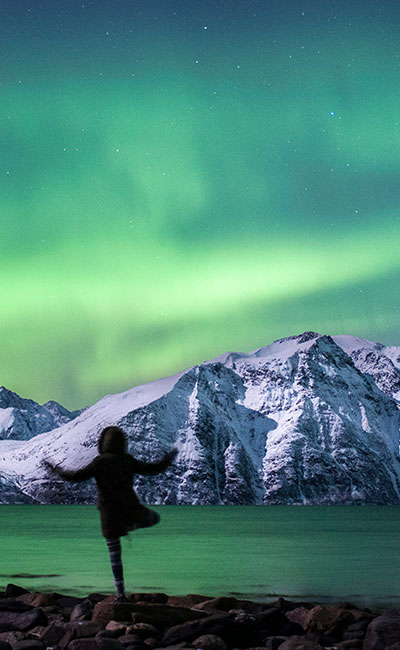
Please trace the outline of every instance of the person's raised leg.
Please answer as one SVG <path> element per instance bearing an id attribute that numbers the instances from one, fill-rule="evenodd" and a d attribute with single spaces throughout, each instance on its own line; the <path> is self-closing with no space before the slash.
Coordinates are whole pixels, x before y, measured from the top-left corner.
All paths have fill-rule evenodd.
<path id="1" fill-rule="evenodd" d="M 126 599 L 124 587 L 123 569 L 122 560 L 122 555 L 120 538 L 107 538 L 106 541 L 108 547 L 114 580 L 117 591 L 117 601 L 124 602 Z"/>

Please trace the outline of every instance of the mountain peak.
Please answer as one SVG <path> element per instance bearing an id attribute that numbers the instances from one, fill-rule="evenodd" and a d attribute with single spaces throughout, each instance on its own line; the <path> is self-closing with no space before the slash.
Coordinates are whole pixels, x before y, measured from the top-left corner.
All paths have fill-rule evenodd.
<path id="1" fill-rule="evenodd" d="M 294 335 L 280 339 L 279 339 L 273 342 L 276 343 L 288 341 L 295 341 L 300 344 L 304 343 L 319 337 L 322 335 L 318 333 L 313 331 L 306 331 L 301 334 L 297 335 Z"/>
<path id="2" fill-rule="evenodd" d="M 298 337 L 298 341 L 299 343 L 303 343 L 312 340 L 321 336 L 320 334 L 312 331 L 306 331 Z"/>

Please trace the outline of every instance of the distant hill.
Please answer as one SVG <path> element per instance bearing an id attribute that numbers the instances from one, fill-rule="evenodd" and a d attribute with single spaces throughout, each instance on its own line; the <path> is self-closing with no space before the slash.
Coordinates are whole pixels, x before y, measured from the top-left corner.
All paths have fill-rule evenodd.
<path id="1" fill-rule="evenodd" d="M 40 433 L 46 432 L 62 425 L 78 416 L 83 411 L 78 411 L 70 412 L 58 403 L 54 401 L 49 401 L 42 406 L 30 399 L 25 399 L 13 392 L 2 386 L 0 389 L 0 440 L 14 439 L 15 440 L 28 440 Z"/>

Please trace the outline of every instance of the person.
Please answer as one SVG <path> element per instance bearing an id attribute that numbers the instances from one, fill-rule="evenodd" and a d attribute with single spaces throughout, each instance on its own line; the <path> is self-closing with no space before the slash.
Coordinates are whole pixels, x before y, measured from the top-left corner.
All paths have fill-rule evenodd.
<path id="1" fill-rule="evenodd" d="M 87 466 L 74 471 L 62 469 L 60 466 L 51 464 L 48 460 L 44 461 L 46 468 L 54 472 L 63 479 L 70 481 L 85 481 L 95 477 L 98 491 L 98 508 L 100 512 L 102 533 L 105 538 L 109 552 L 112 570 L 117 593 L 117 603 L 126 601 L 124 582 L 120 537 L 135 529 L 152 526 L 158 523 L 160 519 L 159 514 L 141 504 L 133 488 L 133 478 L 135 474 L 146 474 L 155 475 L 167 469 L 174 459 L 177 453 L 177 449 L 173 448 L 158 462 L 148 463 L 139 461 L 127 452 L 127 437 L 125 432 L 117 426 L 109 426 L 102 431 L 98 443 L 99 454 Z"/>

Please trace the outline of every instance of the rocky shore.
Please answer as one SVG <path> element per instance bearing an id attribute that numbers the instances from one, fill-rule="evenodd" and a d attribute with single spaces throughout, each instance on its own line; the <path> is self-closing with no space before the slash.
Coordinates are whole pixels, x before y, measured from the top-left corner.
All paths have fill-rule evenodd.
<path id="1" fill-rule="evenodd" d="M 115 597 L 94 593 L 83 599 L 54 593 L 30 592 L 16 585 L 9 584 L 4 592 L 0 593 L 0 650 L 138 650 L 232 650 L 236 649 L 273 650 L 400 650 L 400 608 L 379 613 L 347 603 L 331 605 L 292 602 L 281 598 L 272 603 L 259 603 L 227 597 L 214 598 L 203 595 L 170 596 L 161 593 L 129 595 L 126 603 L 116 603 Z"/>

